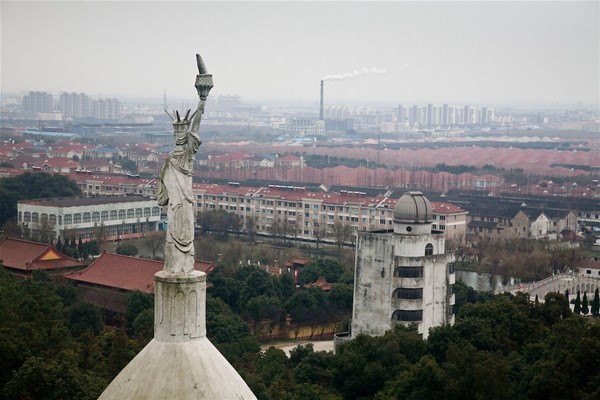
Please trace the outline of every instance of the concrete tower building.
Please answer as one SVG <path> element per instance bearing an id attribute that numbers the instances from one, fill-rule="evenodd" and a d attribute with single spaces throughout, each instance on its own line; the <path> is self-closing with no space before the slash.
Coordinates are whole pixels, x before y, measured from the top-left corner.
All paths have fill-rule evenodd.
<path id="1" fill-rule="evenodd" d="M 456 282 L 453 267 L 453 255 L 445 252 L 445 243 L 443 231 L 432 231 L 433 211 L 430 202 L 421 192 L 406 192 L 395 205 L 393 230 L 365 232 L 360 232 L 357 239 L 356 254 L 353 313 L 351 328 L 351 337 L 361 334 L 379 336 L 399 324 L 406 325 L 416 323 L 420 334 L 426 339 L 430 328 L 454 322 L 452 285 Z"/>

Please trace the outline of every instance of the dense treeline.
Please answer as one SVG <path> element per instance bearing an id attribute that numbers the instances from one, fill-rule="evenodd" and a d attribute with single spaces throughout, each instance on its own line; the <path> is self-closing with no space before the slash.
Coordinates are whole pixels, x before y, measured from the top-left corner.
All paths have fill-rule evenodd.
<path id="1" fill-rule="evenodd" d="M 415 331 L 408 328 L 400 328 L 376 338 L 361 336 L 343 345 L 337 355 L 312 351 L 311 346 L 296 348 L 288 359 L 282 351 L 273 348 L 257 357 L 249 358 L 236 365 L 259 398 L 285 400 L 327 399 L 331 400 L 456 399 L 600 399 L 600 326 L 594 320 L 573 316 L 563 295 L 549 293 L 545 303 L 530 303 L 525 295 L 482 296 L 458 284 L 457 302 L 460 308 L 455 325 L 435 328 L 424 341 Z"/>
<path id="2" fill-rule="evenodd" d="M 290 358 L 274 347 L 262 352 L 248 325 L 224 301 L 209 294 L 207 298 L 207 332 L 210 339 L 236 368 L 261 400 L 291 400 L 496 399 L 600 399 L 600 326 L 595 318 L 586 318 L 572 314 L 563 294 L 549 294 L 543 302 L 530 302 L 526 296 L 480 294 L 457 283 L 456 288 L 457 317 L 455 325 L 433 329 L 425 341 L 412 328 L 400 328 L 376 338 L 361 336 L 344 344 L 338 353 L 314 352 L 309 345 L 292 350 Z M 137 292 L 132 295 L 125 315 L 113 315 L 109 319 L 93 306 L 80 302 L 73 287 L 54 283 L 43 273 L 35 273 L 32 279 L 20 280 L 0 269 L 0 313 L 3 319 L 0 329 L 0 399 L 95 399 L 109 382 L 152 337 L 153 301 L 151 296 Z M 261 296 L 292 299 L 302 293 L 312 293 L 313 289 L 293 290 L 291 284 L 244 267 L 236 287 L 229 287 L 234 281 L 214 282 L 218 292 L 230 288 L 228 300 L 239 312 Z M 313 311 L 304 310 L 309 317 Z M 222 276 L 223 280 L 235 278 Z"/>
<path id="3" fill-rule="evenodd" d="M 58 174 L 36 173 L 28 172 L 14 177 L 0 178 L 0 226 L 2 226 L 8 221 L 15 218 L 17 214 L 17 201 L 41 198 L 81 195 L 81 191 L 75 182 L 63 175 Z"/>
<path id="4" fill-rule="evenodd" d="M 208 276 L 212 286 L 209 290 L 210 294 L 222 300 L 235 312 L 247 321 L 253 328 L 253 332 L 258 335 L 259 324 L 267 321 L 271 330 L 277 326 L 284 326 L 289 315 L 293 328 L 298 329 L 302 325 L 312 325 L 315 329 L 320 324 L 340 322 L 350 317 L 352 306 L 352 274 L 337 262 L 327 259 L 321 259 L 307 266 L 301 271 L 297 279 L 298 289 L 291 274 L 285 273 L 279 276 L 272 275 L 264 270 L 250 266 L 242 267 L 230 273 L 218 268 Z M 318 288 L 304 288 L 305 284 L 314 282 L 323 276 L 332 286 L 330 291 L 325 292 Z"/>
<path id="5" fill-rule="evenodd" d="M 109 383 L 153 336 L 153 297 L 137 292 L 132 295 L 124 315 L 105 315 L 93 305 L 79 301 L 75 288 L 67 284 L 58 284 L 50 280 L 47 274 L 35 271 L 31 279 L 24 280 L 16 278 L 0 266 L 0 313 L 2 320 L 0 327 L 0 399 L 11 400 L 95 400 Z M 236 360 L 247 354 L 259 354 L 259 343 L 250 333 L 249 327 L 220 300 L 208 296 L 207 301 L 207 325 L 208 337 L 229 360 Z"/>

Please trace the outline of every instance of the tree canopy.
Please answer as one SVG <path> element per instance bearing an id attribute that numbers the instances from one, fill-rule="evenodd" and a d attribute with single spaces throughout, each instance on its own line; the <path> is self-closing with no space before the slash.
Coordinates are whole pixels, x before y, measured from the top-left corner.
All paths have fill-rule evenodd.
<path id="1" fill-rule="evenodd" d="M 81 191 L 75 182 L 63 175 L 58 174 L 36 173 L 28 172 L 14 177 L 0 178 L 0 226 L 4 225 L 7 221 L 17 216 L 17 202 L 20 200 L 55 197 L 64 197 L 80 195 Z"/>

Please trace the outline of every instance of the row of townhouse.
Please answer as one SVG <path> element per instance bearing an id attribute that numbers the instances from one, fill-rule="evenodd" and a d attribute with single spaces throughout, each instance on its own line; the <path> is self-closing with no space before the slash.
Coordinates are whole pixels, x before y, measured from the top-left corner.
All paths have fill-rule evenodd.
<path id="1" fill-rule="evenodd" d="M 571 210 L 549 209 L 534 209 L 525 205 L 518 207 L 488 207 L 481 205 L 469 209 L 469 221 L 467 225 L 467 239 L 472 241 L 476 238 L 487 239 L 516 239 L 520 238 L 533 239 L 547 239 L 554 240 L 571 238 L 578 230 L 578 222 L 577 213 Z"/>
<path id="2" fill-rule="evenodd" d="M 245 169 L 247 170 L 261 168 L 272 168 L 276 167 L 285 168 L 297 167 L 302 168 L 306 165 L 303 156 L 298 156 L 289 154 L 281 156 L 274 154 L 260 154 L 256 155 L 243 152 L 232 152 L 224 154 L 208 154 L 205 158 L 201 158 L 196 161 L 198 165 L 212 171 L 224 171 L 234 169 Z"/>

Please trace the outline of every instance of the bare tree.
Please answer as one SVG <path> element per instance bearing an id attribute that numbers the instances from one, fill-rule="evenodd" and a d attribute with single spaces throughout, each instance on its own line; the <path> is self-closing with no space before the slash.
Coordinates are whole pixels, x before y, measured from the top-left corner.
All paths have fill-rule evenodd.
<path id="1" fill-rule="evenodd" d="M 336 221 L 333 225 L 332 234 L 338 247 L 338 250 L 341 250 L 346 242 L 350 239 L 351 233 L 351 226 L 347 225 L 340 221 Z"/>
<path id="2" fill-rule="evenodd" d="M 256 231 L 256 221 L 254 217 L 250 216 L 249 215 L 246 219 L 246 231 L 248 235 L 249 239 L 251 243 L 254 243 L 255 239 Z"/>
<path id="3" fill-rule="evenodd" d="M 318 222 L 314 222 L 313 233 L 316 243 L 316 248 L 318 249 L 321 241 L 327 234 L 326 224 L 321 224 Z"/>
<path id="4" fill-rule="evenodd" d="M 165 231 L 151 231 L 153 232 L 146 233 L 144 237 L 144 241 L 152 253 L 152 258 L 156 260 L 156 252 L 164 245 L 165 239 Z"/>

